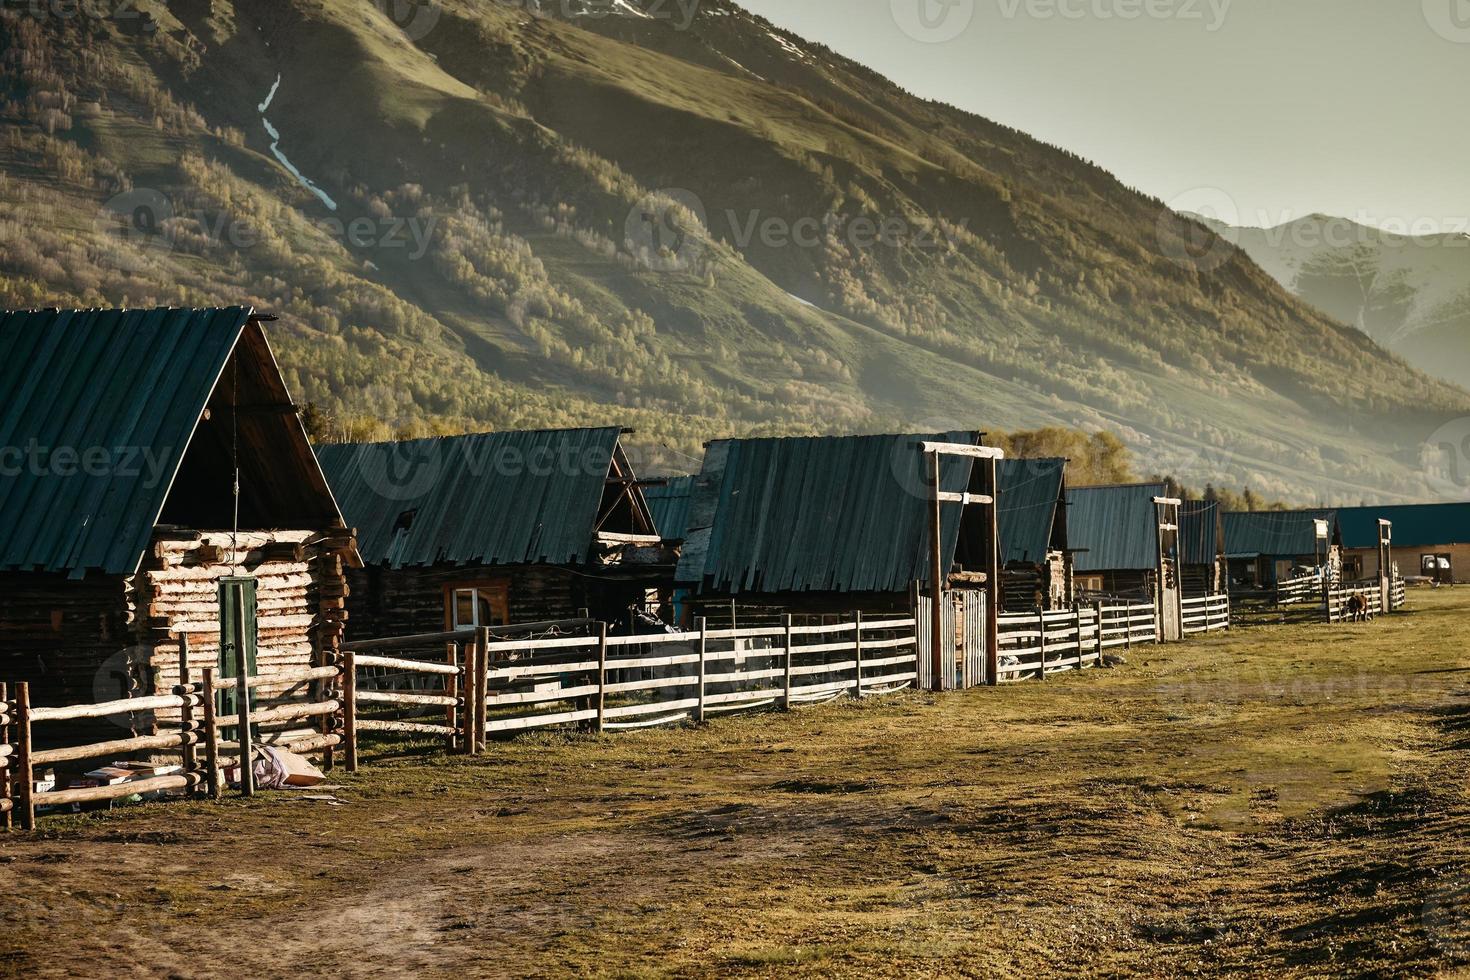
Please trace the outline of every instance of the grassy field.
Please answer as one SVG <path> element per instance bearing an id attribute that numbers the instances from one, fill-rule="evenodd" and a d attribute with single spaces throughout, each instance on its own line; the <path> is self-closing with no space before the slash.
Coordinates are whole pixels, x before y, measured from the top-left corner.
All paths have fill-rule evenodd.
<path id="1" fill-rule="evenodd" d="M 1003 689 L 893 698 L 718 721 L 705 727 L 609 736 L 543 735 L 495 745 L 485 758 L 375 758 L 337 791 L 341 807 L 272 793 L 250 802 L 153 806 L 43 822 L 43 832 L 0 839 L 0 974 L 149 976 L 832 975 L 1262 974 L 1426 975 L 1470 964 L 1470 813 L 1463 752 L 1470 734 L 1470 590 L 1411 593 L 1412 612 L 1370 624 L 1258 629 L 1134 654 L 1127 666 Z"/>

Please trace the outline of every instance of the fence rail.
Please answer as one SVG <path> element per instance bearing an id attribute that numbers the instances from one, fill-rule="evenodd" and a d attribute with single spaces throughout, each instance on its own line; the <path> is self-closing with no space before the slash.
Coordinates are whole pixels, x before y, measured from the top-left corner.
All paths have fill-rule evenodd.
<path id="1" fill-rule="evenodd" d="M 1329 590 L 1327 594 L 1327 618 L 1330 623 L 1342 622 L 1350 618 L 1352 614 L 1349 608 L 1349 602 L 1354 597 L 1361 597 L 1364 601 L 1363 609 L 1367 616 L 1377 616 L 1383 614 L 1381 586 L 1376 581 L 1370 585 L 1350 585 Z"/>
<path id="2" fill-rule="evenodd" d="M 1229 628 L 1231 608 L 1228 593 L 1198 597 L 1186 598 L 1181 601 L 1183 612 L 1182 624 L 1185 635 L 1211 632 Z"/>

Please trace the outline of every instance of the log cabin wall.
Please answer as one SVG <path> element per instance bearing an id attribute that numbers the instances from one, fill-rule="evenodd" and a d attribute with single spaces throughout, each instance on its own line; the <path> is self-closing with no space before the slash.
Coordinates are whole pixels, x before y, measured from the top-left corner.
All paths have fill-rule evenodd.
<path id="1" fill-rule="evenodd" d="M 69 579 L 65 573 L 15 572 L 0 574 L 0 681 L 30 683 L 32 703 L 39 706 L 62 706 L 136 695 L 128 668 L 130 647 L 134 643 L 126 600 L 126 580 L 121 576 L 90 574 L 81 579 Z"/>
<path id="2" fill-rule="evenodd" d="M 566 567 L 543 565 L 509 566 L 436 566 L 395 569 L 380 565 L 348 571 L 350 620 L 347 635 L 355 640 L 436 632 L 447 628 L 446 589 L 505 582 L 510 623 L 527 623 L 576 618 L 584 608 L 595 618 L 615 623 L 625 620 L 628 606 L 642 601 L 645 590 L 666 582 L 667 573 L 623 579 L 586 573 Z"/>
<path id="3" fill-rule="evenodd" d="M 242 531 L 234 538 L 238 550 L 233 552 L 231 532 L 159 532 L 131 586 L 130 605 L 136 610 L 137 656 L 134 665 L 141 691 L 166 694 L 179 680 L 179 640 L 187 635 L 195 681 L 198 668 L 218 664 L 220 651 L 218 580 L 226 576 L 248 576 L 257 580 L 257 673 L 264 676 L 298 668 L 334 663 L 345 625 L 346 583 L 342 558 L 347 532 L 279 531 Z M 263 684 L 255 696 L 264 700 L 290 693 L 304 693 L 303 685 Z M 154 725 L 166 725 L 177 720 L 177 712 L 159 712 Z M 307 732 L 299 728 L 272 734 L 278 738 Z"/>

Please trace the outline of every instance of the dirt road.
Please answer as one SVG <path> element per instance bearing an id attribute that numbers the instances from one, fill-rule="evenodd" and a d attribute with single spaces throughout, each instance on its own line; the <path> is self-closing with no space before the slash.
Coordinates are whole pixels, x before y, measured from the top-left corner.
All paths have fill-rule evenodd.
<path id="1" fill-rule="evenodd" d="M 897 698 L 717 721 L 706 727 L 611 736 L 547 735 L 494 745 L 485 759 L 373 759 L 337 791 L 341 807 L 274 793 L 250 802 L 156 806 L 44 822 L 41 835 L 0 837 L 0 975 L 165 977 L 839 974 L 1021 976 L 1080 971 L 1095 974 L 1423 975 L 1470 963 L 1470 808 L 1465 777 L 1470 725 L 1470 590 L 1413 593 L 1414 612 L 1369 624 L 1258 629 L 1177 646 L 1136 650 L 1129 665 L 1002 689 Z"/>

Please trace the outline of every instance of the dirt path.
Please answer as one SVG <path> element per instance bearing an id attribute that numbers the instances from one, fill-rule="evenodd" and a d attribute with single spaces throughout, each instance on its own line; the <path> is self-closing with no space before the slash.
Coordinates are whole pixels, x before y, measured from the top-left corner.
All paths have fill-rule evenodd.
<path id="1" fill-rule="evenodd" d="M 1079 969 L 1092 974 L 1424 975 L 1470 963 L 1470 817 L 1463 752 L 1470 741 L 1470 593 L 1416 593 L 1416 613 L 1364 626 L 1257 630 L 1187 645 L 1139 651 L 1126 667 L 993 691 L 911 696 L 598 739 L 557 733 L 497 745 L 487 758 L 376 760 L 337 793 L 346 805 L 333 808 L 274 793 L 257 800 L 150 807 L 46 822 L 41 836 L 0 839 L 0 974 L 22 976 L 412 976 L 834 974 L 1019 976 Z"/>

